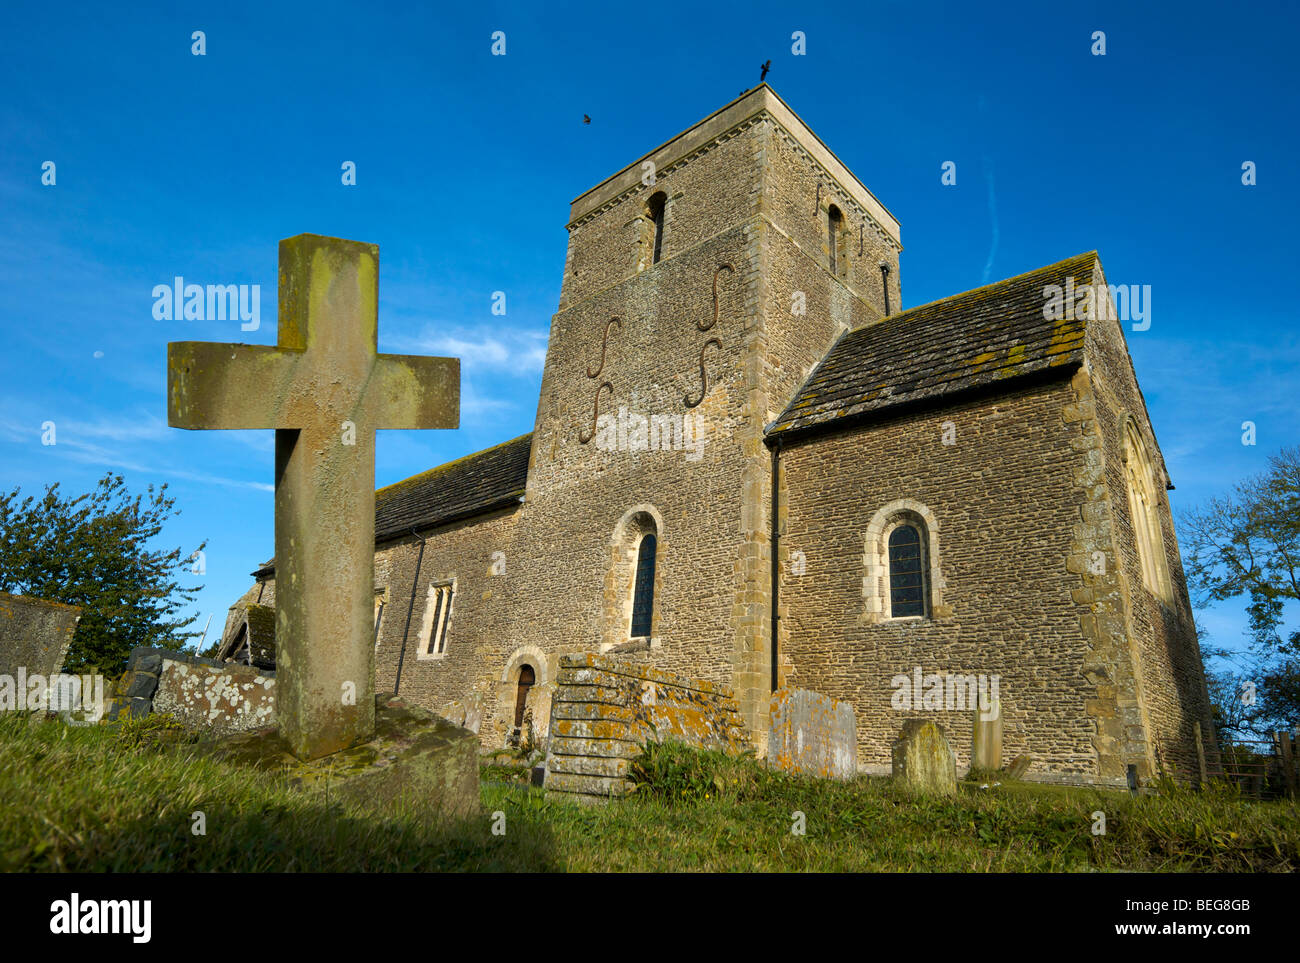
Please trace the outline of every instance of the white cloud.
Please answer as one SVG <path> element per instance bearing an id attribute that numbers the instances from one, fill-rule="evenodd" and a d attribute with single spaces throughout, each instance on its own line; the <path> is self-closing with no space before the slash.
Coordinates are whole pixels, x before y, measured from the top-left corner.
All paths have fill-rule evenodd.
<path id="1" fill-rule="evenodd" d="M 412 338 L 397 337 L 390 340 L 397 350 L 406 353 L 459 357 L 464 371 L 488 371 L 521 377 L 530 377 L 541 373 L 545 362 L 547 335 L 541 332 L 515 328 L 503 329 L 490 334 L 457 329 L 435 331 L 427 327 L 419 336 Z"/>

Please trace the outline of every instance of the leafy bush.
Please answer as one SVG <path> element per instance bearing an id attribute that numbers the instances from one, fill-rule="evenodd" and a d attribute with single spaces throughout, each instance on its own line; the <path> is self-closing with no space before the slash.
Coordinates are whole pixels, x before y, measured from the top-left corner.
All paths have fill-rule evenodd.
<path id="1" fill-rule="evenodd" d="M 691 802 L 720 799 L 739 799 L 759 795 L 768 777 L 775 775 L 757 764 L 751 749 L 738 756 L 715 750 L 699 750 L 672 741 L 661 743 L 646 743 L 642 753 L 631 762 L 630 775 L 638 793 L 672 802 Z"/>

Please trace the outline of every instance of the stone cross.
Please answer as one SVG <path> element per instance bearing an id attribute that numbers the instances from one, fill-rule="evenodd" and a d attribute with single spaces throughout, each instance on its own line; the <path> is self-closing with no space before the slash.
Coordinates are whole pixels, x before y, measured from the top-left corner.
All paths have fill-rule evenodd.
<path id="1" fill-rule="evenodd" d="M 279 243 L 278 346 L 173 341 L 168 346 L 168 425 L 189 429 L 275 429 L 275 545 L 277 685 L 276 708 L 281 733 L 299 759 L 313 759 L 367 740 L 374 730 L 373 663 L 374 446 L 376 429 L 456 428 L 459 414 L 459 359 L 377 354 L 378 245 L 302 233 Z"/>

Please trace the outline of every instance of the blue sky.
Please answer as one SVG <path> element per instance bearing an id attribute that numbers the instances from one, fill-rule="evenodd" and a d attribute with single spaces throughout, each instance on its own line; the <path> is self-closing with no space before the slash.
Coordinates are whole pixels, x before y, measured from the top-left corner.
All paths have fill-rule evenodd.
<path id="1" fill-rule="evenodd" d="M 329 3 L 11 6 L 0 50 L 0 320 L 8 346 L 0 354 L 0 484 L 36 491 L 48 481 L 82 492 L 107 470 L 121 471 L 133 489 L 167 481 L 183 513 L 165 534 L 167 545 L 210 542 L 198 611 L 219 631 L 227 608 L 272 549 L 271 432 L 188 432 L 166 427 L 165 344 L 176 339 L 274 343 L 277 240 L 307 231 L 380 244 L 380 350 L 462 357 L 462 428 L 451 432 L 380 432 L 375 479 L 380 486 L 532 429 L 550 316 L 558 302 L 569 200 L 757 83 L 760 63 L 772 59 L 769 82 L 901 221 L 903 306 L 915 305 L 1097 248 L 1112 284 L 1151 285 L 1151 329 L 1127 337 L 1173 482 L 1176 512 L 1265 467 L 1267 454 L 1296 443 L 1300 345 L 1295 323 L 1298 88 L 1293 46 L 1300 19 L 1293 4 L 1000 4 L 468 5 L 461 9 Z M 179 275 L 194 283 L 261 285 L 262 327 L 243 333 L 236 321 L 156 321 L 151 290 Z M 1201 614 L 1216 643 L 1239 644 L 1244 620 L 1235 602 Z M 490 314 L 492 291 L 507 292 L 507 316 Z M 56 422 L 57 445 L 41 445 L 42 422 Z M 492 32 L 506 33 L 506 56 L 491 56 Z M 957 185 L 939 183 L 944 161 L 957 164 Z M 356 162 L 357 185 L 341 184 L 342 162 Z M 1257 424 L 1257 446 L 1240 443 L 1245 420 Z M 1242 162 L 1255 162 L 1258 184 L 1242 185 Z M 206 55 L 192 55 L 192 31 L 205 31 Z M 1091 54 L 1095 30 L 1106 32 L 1106 56 Z M 43 162 L 56 162 L 56 184 L 41 185 Z M 805 33 L 806 54 L 791 53 L 793 31 Z"/>

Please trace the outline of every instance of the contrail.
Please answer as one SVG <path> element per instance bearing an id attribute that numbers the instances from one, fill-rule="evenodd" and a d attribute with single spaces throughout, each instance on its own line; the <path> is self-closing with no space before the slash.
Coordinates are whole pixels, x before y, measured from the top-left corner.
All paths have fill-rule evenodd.
<path id="1" fill-rule="evenodd" d="M 988 203 L 992 229 L 991 247 L 983 270 L 982 283 L 988 283 L 997 251 L 999 240 L 999 229 L 992 163 L 986 155 L 983 159 L 983 166 L 988 188 Z"/>

